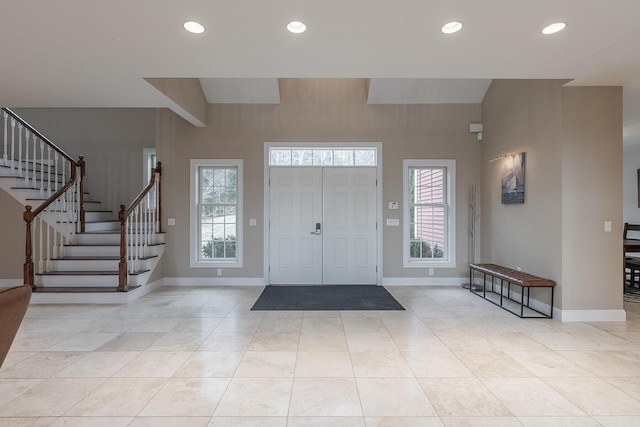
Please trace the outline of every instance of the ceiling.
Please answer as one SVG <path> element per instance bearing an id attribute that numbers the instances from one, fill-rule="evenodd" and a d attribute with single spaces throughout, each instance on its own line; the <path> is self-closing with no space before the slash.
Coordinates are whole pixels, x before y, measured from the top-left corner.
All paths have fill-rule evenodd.
<path id="1" fill-rule="evenodd" d="M 368 103 L 421 103 L 480 102 L 492 78 L 546 78 L 571 79 L 570 85 L 622 85 L 625 89 L 625 138 L 632 134 L 640 140 L 640 25 L 640 0 L 546 0 L 526 1 L 500 0 L 405 0 L 393 3 L 387 0 L 274 0 L 268 1 L 232 0 L 111 0 L 103 2 L 80 0 L 24 0 L 0 3 L 0 105 L 19 107 L 171 107 L 171 101 L 144 78 L 199 78 L 208 102 L 279 103 L 278 78 L 370 78 Z M 190 18 L 203 23 L 208 31 L 199 35 L 187 33 L 180 24 Z M 563 32 L 550 36 L 541 35 L 541 27 L 560 20 L 569 24 Z M 447 36 L 440 32 L 441 25 L 455 19 L 465 24 L 461 32 Z M 306 22 L 308 31 L 295 36 L 284 29 L 293 18 Z"/>

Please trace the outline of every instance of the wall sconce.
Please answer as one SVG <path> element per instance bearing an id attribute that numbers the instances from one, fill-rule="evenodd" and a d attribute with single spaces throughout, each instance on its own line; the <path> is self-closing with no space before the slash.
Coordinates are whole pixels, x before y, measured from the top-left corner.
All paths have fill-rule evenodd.
<path id="1" fill-rule="evenodd" d="M 498 156 L 488 161 L 488 163 L 491 163 L 508 157 L 512 157 L 516 154 L 515 153 L 505 148 L 501 148 L 498 152 Z"/>

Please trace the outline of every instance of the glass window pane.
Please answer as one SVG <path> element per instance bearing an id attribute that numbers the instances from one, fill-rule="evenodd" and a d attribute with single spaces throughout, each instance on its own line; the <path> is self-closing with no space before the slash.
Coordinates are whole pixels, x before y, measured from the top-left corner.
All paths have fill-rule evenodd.
<path id="1" fill-rule="evenodd" d="M 227 188 L 226 192 L 225 193 L 225 198 L 224 203 L 235 204 L 236 204 L 236 199 L 237 193 L 235 188 Z"/>
<path id="2" fill-rule="evenodd" d="M 333 151 L 331 150 L 321 150 L 320 153 L 320 164 L 329 166 L 333 165 Z"/>
<path id="3" fill-rule="evenodd" d="M 291 165 L 291 150 L 287 149 L 272 149 L 270 152 L 270 165 L 281 166 L 287 166 Z"/>
<path id="4" fill-rule="evenodd" d="M 355 149 L 354 152 L 354 164 L 357 166 L 376 166 L 376 155 L 375 157 L 376 150 L 370 149 Z"/>
<path id="5" fill-rule="evenodd" d="M 334 166 L 348 166 L 353 165 L 353 150 L 333 150 L 334 160 Z"/>
<path id="6" fill-rule="evenodd" d="M 200 227 L 201 233 L 201 240 L 203 241 L 212 240 L 213 236 L 213 226 L 209 224 L 205 224 Z"/>
<path id="7" fill-rule="evenodd" d="M 226 258 L 235 258 L 236 256 L 236 242 L 234 241 L 229 241 L 225 242 L 225 252 Z"/>
<path id="8" fill-rule="evenodd" d="M 215 241 L 213 242 L 214 254 L 214 258 L 224 258 L 224 242 L 222 241 Z"/>
<path id="9" fill-rule="evenodd" d="M 216 186 L 225 186 L 225 169 L 223 169 L 217 168 L 213 170 L 213 185 Z"/>
<path id="10" fill-rule="evenodd" d="M 309 149 L 310 150 L 292 150 L 292 157 L 291 164 L 297 166 L 309 166 L 313 165 L 313 151 Z"/>
<path id="11" fill-rule="evenodd" d="M 212 190 L 212 195 L 210 204 L 211 203 L 222 203 L 226 202 L 225 191 L 225 187 L 213 187 Z"/>
<path id="12" fill-rule="evenodd" d="M 226 180 L 226 186 L 236 188 L 237 186 L 237 169 L 233 168 L 229 169 L 225 169 Z"/>
<path id="13" fill-rule="evenodd" d="M 223 224 L 225 221 L 224 207 L 219 206 L 215 206 L 215 213 L 213 218 L 213 222 L 216 224 Z"/>
<path id="14" fill-rule="evenodd" d="M 201 259 L 211 259 L 213 256 L 213 242 L 209 240 L 207 241 L 202 242 L 201 249 L 201 256 L 200 254 Z"/>
<path id="15" fill-rule="evenodd" d="M 205 206 L 201 206 L 201 222 L 204 224 L 211 223 L 213 222 L 214 214 L 214 210 L 212 206 L 204 205 Z"/>
<path id="16" fill-rule="evenodd" d="M 215 224 L 213 227 L 213 239 L 216 240 L 223 240 L 224 238 L 224 224 Z"/>
<path id="17" fill-rule="evenodd" d="M 236 225 L 234 224 L 226 224 L 225 227 L 225 239 L 235 241 L 236 239 Z"/>

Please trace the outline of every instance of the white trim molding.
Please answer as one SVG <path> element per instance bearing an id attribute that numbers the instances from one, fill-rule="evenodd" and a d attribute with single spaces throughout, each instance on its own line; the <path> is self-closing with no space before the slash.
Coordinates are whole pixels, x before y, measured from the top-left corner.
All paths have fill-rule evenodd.
<path id="1" fill-rule="evenodd" d="M 243 268 L 243 224 L 244 220 L 243 205 L 243 159 L 190 159 L 190 166 L 190 268 Z M 199 187 L 198 176 L 198 172 L 201 167 L 233 167 L 237 168 L 236 223 L 236 258 L 228 260 L 216 260 L 206 261 L 198 259 L 200 251 L 199 243 L 200 239 L 198 231 L 199 218 L 198 205 L 198 191 Z"/>
<path id="2" fill-rule="evenodd" d="M 386 286 L 452 286 L 450 287 L 460 286 L 468 281 L 468 278 L 462 277 L 447 277 L 443 278 L 431 277 L 401 277 L 399 278 L 387 277 L 382 279 L 381 285 Z"/>
<path id="3" fill-rule="evenodd" d="M 164 278 L 164 286 L 263 286 L 265 285 L 263 277 L 250 277 L 246 278 L 238 277 L 181 277 L 173 277 L 169 278 Z"/>
<path id="4" fill-rule="evenodd" d="M 624 309 L 609 309 L 599 310 L 595 309 L 589 310 L 562 310 L 558 308 L 554 308 L 554 319 L 558 319 L 562 322 L 622 322 L 626 321 L 626 313 Z"/>

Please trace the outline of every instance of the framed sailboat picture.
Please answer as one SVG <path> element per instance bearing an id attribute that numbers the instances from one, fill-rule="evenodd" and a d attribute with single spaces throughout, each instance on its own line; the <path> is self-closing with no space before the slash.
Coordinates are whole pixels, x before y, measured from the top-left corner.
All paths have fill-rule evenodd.
<path id="1" fill-rule="evenodd" d="M 502 204 L 520 204 L 525 202 L 525 175 L 526 153 L 522 152 L 523 153 L 514 154 L 510 156 L 506 156 L 502 161 L 502 181 L 501 186 Z"/>

